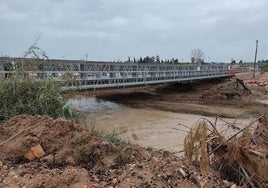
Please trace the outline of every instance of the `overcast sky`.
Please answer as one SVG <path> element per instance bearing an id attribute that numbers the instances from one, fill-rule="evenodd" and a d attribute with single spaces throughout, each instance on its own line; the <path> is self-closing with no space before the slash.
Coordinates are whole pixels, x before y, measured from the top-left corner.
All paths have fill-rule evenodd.
<path id="1" fill-rule="evenodd" d="M 268 59 L 268 0 L 141 0 L 0 0 L 0 55 L 19 56 L 43 33 L 37 45 L 51 58 L 76 59 L 84 59 L 88 53 L 88 60 L 127 60 L 128 57 L 153 56 L 159 55 L 161 59 L 177 57 L 180 61 L 190 61 L 191 50 L 198 48 L 204 52 L 206 61 L 230 62 L 232 58 L 237 61 L 254 61 L 254 56 L 256 39 L 259 39 L 259 50 L 258 59 Z"/>

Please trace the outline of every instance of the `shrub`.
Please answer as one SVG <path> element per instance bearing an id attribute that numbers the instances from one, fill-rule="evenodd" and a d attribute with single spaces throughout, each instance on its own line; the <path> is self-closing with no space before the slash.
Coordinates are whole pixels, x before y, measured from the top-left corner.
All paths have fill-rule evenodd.
<path id="1" fill-rule="evenodd" d="M 64 115 L 68 117 L 72 117 L 72 113 L 70 109 L 67 108 L 66 104 L 60 93 L 60 85 L 48 79 L 42 82 L 37 82 L 27 78 L 22 80 L 18 77 L 14 76 L 14 77 L 2 80 L 0 84 L 0 122 L 5 121 L 16 115 L 21 114 L 28 114 L 33 115 L 40 114 L 38 115 L 46 114 L 54 118 Z M 66 114 L 66 109 L 68 109 L 67 112 Z"/>

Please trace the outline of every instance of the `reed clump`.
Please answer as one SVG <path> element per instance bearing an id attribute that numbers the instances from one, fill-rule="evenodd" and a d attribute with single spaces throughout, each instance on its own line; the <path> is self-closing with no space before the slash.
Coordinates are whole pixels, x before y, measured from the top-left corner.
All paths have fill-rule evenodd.
<path id="1" fill-rule="evenodd" d="M 192 128 L 190 130 L 184 141 L 184 149 L 185 157 L 199 166 L 202 172 L 208 172 L 215 171 L 219 173 L 221 177 L 237 184 L 241 186 L 246 185 L 250 187 L 268 187 L 268 126 L 267 121 L 262 121 L 265 116 L 261 116 L 248 125 L 241 128 L 226 123 L 226 126 L 223 130 L 223 125 L 219 128 L 216 124 L 206 119 L 202 119 Z M 232 132 L 227 129 L 232 129 L 233 134 L 229 134 Z"/>

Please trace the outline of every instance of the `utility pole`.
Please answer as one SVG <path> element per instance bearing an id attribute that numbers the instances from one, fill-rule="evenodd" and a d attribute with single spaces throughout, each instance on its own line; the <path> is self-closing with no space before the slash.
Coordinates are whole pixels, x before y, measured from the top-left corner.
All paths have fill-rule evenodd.
<path id="1" fill-rule="evenodd" d="M 255 75 L 256 63 L 257 56 L 258 46 L 258 40 L 256 40 L 256 48 L 255 52 L 254 65 L 253 75 L 253 79 L 255 79 Z"/>

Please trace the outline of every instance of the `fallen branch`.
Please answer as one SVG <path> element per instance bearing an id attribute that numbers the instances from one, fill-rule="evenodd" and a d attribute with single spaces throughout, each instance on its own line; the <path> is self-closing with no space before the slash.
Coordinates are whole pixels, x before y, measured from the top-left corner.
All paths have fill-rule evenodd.
<path id="1" fill-rule="evenodd" d="M 252 188 L 256 188 L 255 187 L 251 180 L 250 179 L 250 178 L 247 173 L 245 169 L 240 165 L 240 167 L 242 170 L 245 176 L 245 177 L 250 185 L 251 185 Z"/>
<path id="2" fill-rule="evenodd" d="M 234 124 L 236 124 L 236 120 L 235 123 L 230 123 L 227 121 L 221 118 L 221 122 L 222 121 L 228 125 L 226 126 L 232 127 L 234 129 L 240 130 L 240 128 Z"/>
<path id="3" fill-rule="evenodd" d="M 225 141 L 226 142 L 230 141 L 232 139 L 245 130 L 249 127 L 251 126 L 257 121 L 264 116 L 262 115 L 260 116 L 256 119 L 253 121 L 247 126 L 242 129 L 241 129 L 236 133 Z M 224 143 L 223 143 L 219 145 L 213 150 L 209 153 L 209 156 L 212 154 L 221 147 L 222 147 Z"/>
<path id="4" fill-rule="evenodd" d="M 220 134 L 217 129 L 216 127 L 217 119 L 219 117 L 216 117 L 214 124 L 210 121 L 206 119 L 206 121 L 210 123 L 210 124 L 213 128 L 217 135 L 220 136 Z"/>

